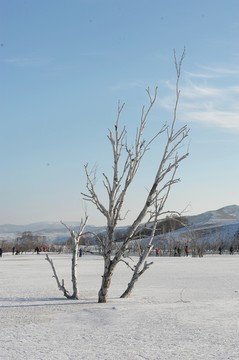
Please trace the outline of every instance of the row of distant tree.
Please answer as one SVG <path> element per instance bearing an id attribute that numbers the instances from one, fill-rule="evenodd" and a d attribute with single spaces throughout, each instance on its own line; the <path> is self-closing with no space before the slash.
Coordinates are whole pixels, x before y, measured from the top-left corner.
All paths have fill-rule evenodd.
<path id="1" fill-rule="evenodd" d="M 188 226 L 188 222 L 186 217 L 174 216 L 169 216 L 158 222 L 155 233 L 154 249 L 150 253 L 155 254 L 155 249 L 160 249 L 159 254 L 165 256 L 175 256 L 176 250 L 177 248 L 179 254 L 185 255 L 185 246 L 187 245 L 190 251 L 193 256 L 202 255 L 206 253 L 217 253 L 220 249 L 222 253 L 230 252 L 233 247 L 233 252 L 239 252 L 239 229 L 231 239 L 224 240 L 219 233 L 213 237 L 216 239 L 213 242 L 207 239 L 206 235 L 202 241 L 201 232 L 194 232 L 190 231 L 185 233 L 181 239 L 180 238 L 170 237 L 169 234 L 180 228 Z M 43 249 L 47 249 L 52 252 L 56 251 L 61 252 L 72 252 L 72 240 L 70 236 L 66 241 L 59 245 L 53 243 L 49 245 L 48 239 L 45 235 L 35 234 L 29 231 L 23 233 L 15 239 L 10 241 L 4 241 L 0 242 L 0 245 L 4 252 L 11 252 L 13 247 L 20 252 L 33 252 L 36 248 Z M 151 231 L 150 226 L 142 226 L 128 246 L 128 252 L 137 254 L 147 242 L 145 242 Z M 102 250 L 100 245 L 106 233 L 103 232 L 94 236 L 91 234 L 86 234 L 81 237 L 79 245 L 89 249 L 89 252 L 93 245 L 96 252 L 101 253 Z M 117 248 L 118 244 L 124 240 L 124 233 L 119 229 L 115 237 L 115 249 Z M 163 240 L 160 236 L 164 234 L 168 234 Z"/>
<path id="2" fill-rule="evenodd" d="M 23 232 L 20 236 L 16 237 L 16 239 L 4 241 L 1 241 L 1 246 L 4 252 L 12 252 L 14 248 L 14 253 L 20 253 L 33 252 L 37 249 L 41 250 L 45 249 L 49 249 L 49 251 L 55 251 L 58 249 L 57 248 L 53 243 L 49 248 L 49 244 L 46 236 L 37 234 L 33 234 L 33 233 L 29 231 L 27 232 Z"/>

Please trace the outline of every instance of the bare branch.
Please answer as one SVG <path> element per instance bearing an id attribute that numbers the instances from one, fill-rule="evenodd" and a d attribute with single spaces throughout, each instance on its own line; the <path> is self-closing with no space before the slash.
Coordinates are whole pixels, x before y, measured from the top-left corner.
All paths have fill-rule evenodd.
<path id="1" fill-rule="evenodd" d="M 67 290 L 66 289 L 64 285 L 64 281 L 62 278 L 62 283 L 60 283 L 59 279 L 56 272 L 53 262 L 49 257 L 47 253 L 46 255 L 46 259 L 50 264 L 52 268 L 54 276 L 53 274 L 53 276 L 56 280 L 59 290 L 63 292 L 64 296 L 69 299 L 71 298 L 71 296 Z"/>

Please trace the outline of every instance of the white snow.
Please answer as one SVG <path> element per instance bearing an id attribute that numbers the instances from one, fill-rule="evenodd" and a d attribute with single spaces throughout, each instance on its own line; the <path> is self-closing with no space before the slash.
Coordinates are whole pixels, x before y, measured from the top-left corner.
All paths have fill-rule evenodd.
<path id="1" fill-rule="evenodd" d="M 138 282 L 130 299 L 119 299 L 120 294 L 124 291 L 130 275 L 130 270 L 121 262 L 113 279 L 108 304 L 97 304 L 97 294 L 100 284 L 103 265 L 102 258 L 98 256 L 86 255 L 79 259 L 79 282 L 81 293 L 81 301 L 66 300 L 58 289 L 49 264 L 43 254 L 14 255 L 4 254 L 0 261 L 0 359 L 7 360 L 65 360 L 69 359 L 92 360 L 123 360 L 127 359 L 136 360 L 175 360 L 211 360 L 239 360 L 239 255 L 205 256 L 201 258 L 153 257 L 154 263 Z M 60 277 L 65 279 L 66 286 L 71 290 L 70 273 L 71 259 L 70 255 L 50 254 Z"/>

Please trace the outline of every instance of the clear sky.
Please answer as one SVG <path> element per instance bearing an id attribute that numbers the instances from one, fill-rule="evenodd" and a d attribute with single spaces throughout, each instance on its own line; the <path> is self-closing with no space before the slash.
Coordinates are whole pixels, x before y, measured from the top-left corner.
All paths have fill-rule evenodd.
<path id="1" fill-rule="evenodd" d="M 175 76 L 173 49 L 180 55 L 185 45 L 186 53 L 181 80 L 181 98 L 178 119 L 179 126 L 186 124 L 190 127 L 189 146 L 189 156 L 180 167 L 179 174 L 181 182 L 173 188 L 166 209 L 181 211 L 189 205 L 187 214 L 191 215 L 233 204 L 239 204 L 238 182 L 239 176 L 239 16 L 239 0 L 45 0 L 0 0 L 0 166 L 0 223 L 25 224 L 41 221 L 78 220 L 84 215 L 81 192 L 85 192 L 84 164 L 97 165 L 99 186 L 102 172 L 109 173 L 111 169 L 110 145 L 107 139 L 108 128 L 113 127 L 116 118 L 118 101 L 125 102 L 125 108 L 122 120 L 131 134 L 138 124 L 141 108 L 147 101 L 145 88 L 159 85 L 159 101 L 157 105 L 157 124 L 169 121 L 172 117 Z M 161 155 L 152 150 L 134 190 L 134 195 L 129 200 L 130 214 L 125 223 L 131 222 L 145 192 L 146 183 L 154 174 L 151 164 Z M 104 220 L 88 205 L 89 224 L 104 225 Z M 102 200 L 106 201 L 105 194 L 100 192 Z M 150 124 L 154 130 L 155 119 Z"/>

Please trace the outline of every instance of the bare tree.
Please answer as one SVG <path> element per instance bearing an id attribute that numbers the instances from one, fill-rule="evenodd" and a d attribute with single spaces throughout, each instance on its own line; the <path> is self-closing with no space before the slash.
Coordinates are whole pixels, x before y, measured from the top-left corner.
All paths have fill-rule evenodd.
<path id="1" fill-rule="evenodd" d="M 108 290 L 110 286 L 113 273 L 116 266 L 122 258 L 126 251 L 129 243 L 138 231 L 140 225 L 145 221 L 147 216 L 152 217 L 152 210 L 155 206 L 155 202 L 160 200 L 155 219 L 157 219 L 161 212 L 168 196 L 171 186 L 179 181 L 175 176 L 177 170 L 180 163 L 188 156 L 188 152 L 179 153 L 184 141 L 188 134 L 188 130 L 186 125 L 176 129 L 177 110 L 180 96 L 179 83 L 182 64 L 185 54 L 185 49 L 178 61 L 174 51 L 174 57 L 176 72 L 176 95 L 172 121 L 168 124 L 161 125 L 157 133 L 148 140 L 144 140 L 144 133 L 149 121 L 149 115 L 156 102 L 158 95 L 158 90 L 157 86 L 152 94 L 149 88 L 146 90 L 149 101 L 148 107 L 143 106 L 138 129 L 136 131 L 135 138 L 132 146 L 128 146 L 126 126 L 120 129 L 120 120 L 124 105 L 118 105 L 118 110 L 117 117 L 113 131 L 109 130 L 108 138 L 112 147 L 113 159 L 113 175 L 111 179 L 103 172 L 103 184 L 106 190 L 108 199 L 108 206 L 104 205 L 97 193 L 95 179 L 95 173 L 88 170 L 88 164 L 84 166 L 87 180 L 87 193 L 83 193 L 84 199 L 92 202 L 101 213 L 105 216 L 107 223 L 107 234 L 102 241 L 102 251 L 104 259 L 104 269 L 101 286 L 98 295 L 98 302 L 103 303 L 107 301 Z M 114 236 L 118 222 L 126 218 L 122 214 L 124 205 L 128 191 L 138 171 L 145 153 L 149 150 L 150 146 L 160 135 L 166 138 L 165 145 L 162 153 L 159 158 L 158 166 L 150 188 L 145 198 L 143 205 L 138 214 L 136 214 L 134 222 L 128 227 L 127 234 L 124 238 L 123 242 L 114 250 L 115 240 Z M 141 264 L 147 256 L 147 251 L 140 260 Z M 137 279 L 139 274 L 138 270 Z"/>
<path id="2" fill-rule="evenodd" d="M 82 218 L 79 228 L 80 229 L 76 232 L 68 227 L 66 224 L 61 221 L 62 225 L 66 227 L 69 231 L 71 236 L 72 246 L 72 260 L 71 271 L 72 285 L 73 291 L 71 295 L 68 290 L 65 288 L 64 279 L 62 279 L 61 283 L 60 281 L 53 263 L 52 259 L 49 258 L 48 254 L 46 254 L 46 259 L 50 264 L 52 268 L 53 272 L 53 277 L 55 277 L 59 290 L 61 290 L 66 298 L 71 299 L 79 299 L 78 278 L 78 260 L 79 244 L 82 236 L 84 236 L 83 232 L 85 228 L 88 218 L 86 215 L 84 221 Z"/>

